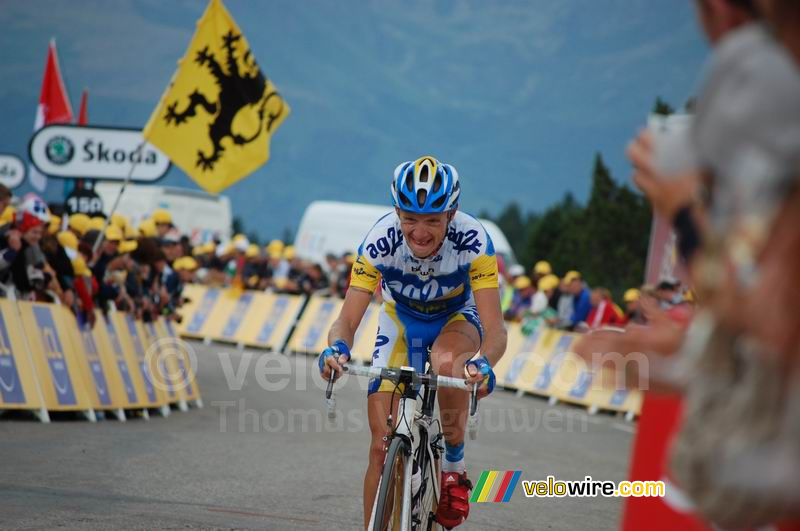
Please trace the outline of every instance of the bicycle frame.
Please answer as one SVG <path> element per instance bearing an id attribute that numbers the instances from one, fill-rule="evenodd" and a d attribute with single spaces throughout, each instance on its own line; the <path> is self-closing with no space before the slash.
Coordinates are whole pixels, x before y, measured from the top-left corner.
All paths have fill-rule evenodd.
<path id="1" fill-rule="evenodd" d="M 401 530 L 411 529 L 412 511 L 412 475 L 416 454 L 419 453 L 418 465 L 422 476 L 425 472 L 423 467 L 431 466 L 426 460 L 436 461 L 437 456 L 432 448 L 429 429 L 434 420 L 436 390 L 439 386 L 457 388 L 471 392 L 470 418 L 477 412 L 477 385 L 469 387 L 463 379 L 439 376 L 428 373 L 420 375 L 411 367 L 404 367 L 393 369 L 345 365 L 344 370 L 355 375 L 373 377 L 386 377 L 398 384 L 403 384 L 404 388 L 398 404 L 398 408 L 393 431 L 389 439 L 400 437 L 406 441 L 407 455 L 402 485 L 402 495 Z M 333 407 L 334 401 L 332 393 L 334 378 L 329 380 L 326 396 L 329 409 Z M 422 404 L 421 415 L 417 416 L 418 410 L 417 394 L 420 388 L 424 390 Z M 374 529 L 375 510 L 378 500 L 377 495 L 372 510 L 369 528 Z M 438 479 L 435 469 L 433 480 L 435 486 L 434 495 L 438 500 L 439 492 Z M 413 432 L 413 426 L 417 426 L 418 436 L 416 441 Z"/>

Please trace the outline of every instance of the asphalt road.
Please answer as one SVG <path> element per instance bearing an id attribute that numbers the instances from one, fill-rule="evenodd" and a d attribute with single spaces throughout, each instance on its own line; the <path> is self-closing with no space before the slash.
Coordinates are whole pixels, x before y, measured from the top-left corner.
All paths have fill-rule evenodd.
<path id="1" fill-rule="evenodd" d="M 311 357 L 241 352 L 230 346 L 192 343 L 199 359 L 197 376 L 205 408 L 119 423 L 115 419 L 95 423 L 64 419 L 46 425 L 17 417 L 0 419 L 0 528 L 47 529 L 58 527 L 74 528 L 205 529 L 358 529 L 362 523 L 361 486 L 369 438 L 364 383 L 351 376 L 337 392 L 339 422 L 330 425 L 326 419 L 323 390 Z M 477 440 L 467 442 L 465 459 L 474 482 L 483 470 L 522 470 L 522 479 L 537 480 L 553 474 L 557 479 L 578 480 L 588 475 L 597 480 L 622 481 L 626 476 L 634 426 L 610 415 L 587 416 L 582 410 L 501 391 L 481 401 L 481 426 Z M 617 498 L 525 498 L 520 484 L 509 503 L 473 503 L 469 521 L 459 529 L 618 529 L 623 502 Z"/>

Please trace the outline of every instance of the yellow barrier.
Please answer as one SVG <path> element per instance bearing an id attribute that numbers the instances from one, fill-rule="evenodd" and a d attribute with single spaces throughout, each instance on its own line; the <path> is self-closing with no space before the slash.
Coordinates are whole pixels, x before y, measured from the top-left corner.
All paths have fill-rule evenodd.
<path id="1" fill-rule="evenodd" d="M 216 288 L 207 288 L 196 286 L 186 286 L 185 290 L 190 294 L 194 294 L 197 299 L 193 298 L 191 305 L 187 308 L 182 308 L 182 314 L 184 317 L 179 330 L 181 334 L 186 337 L 204 338 L 204 329 L 208 326 L 209 318 L 224 290 Z"/>
<path id="2" fill-rule="evenodd" d="M 107 315 L 114 333 L 127 360 L 136 392 L 142 406 L 148 408 L 160 408 L 162 415 L 168 415 L 166 396 L 154 384 L 151 368 L 145 357 L 146 348 L 142 346 L 140 329 L 131 316 L 120 312 L 112 312 Z"/>
<path id="3" fill-rule="evenodd" d="M 506 353 L 500 360 L 493 369 L 495 373 L 498 385 L 513 389 L 518 389 L 517 381 L 528 358 L 530 350 L 538 341 L 541 330 L 537 330 L 531 337 L 527 337 L 522 334 L 519 323 L 510 323 L 507 327 L 508 342 L 507 343 Z"/>
<path id="4" fill-rule="evenodd" d="M 37 378 L 40 383 L 45 406 L 48 411 L 82 411 L 92 422 L 96 418 L 80 364 L 80 360 L 73 349 L 63 322 L 56 319 L 53 312 L 54 305 L 17 301 L 22 319 L 22 323 L 36 371 Z"/>
<path id="5" fill-rule="evenodd" d="M 338 315 L 342 305 L 342 300 L 313 296 L 309 300 L 297 324 L 288 344 L 288 351 L 312 354 L 317 354 L 327 347 L 327 337 L 329 328 Z"/>
<path id="6" fill-rule="evenodd" d="M 176 327 L 181 335 L 184 335 L 184 332 L 190 323 L 192 317 L 207 291 L 207 287 L 197 284 L 188 284 L 183 287 L 182 293 L 182 297 L 184 301 L 177 312 L 182 318 L 182 322 Z"/>
<path id="7" fill-rule="evenodd" d="M 14 409 L 34 411 L 44 423 L 49 421 L 49 411 L 81 411 L 90 420 L 96 420 L 96 411 L 108 411 L 125 421 L 125 409 L 142 409 L 142 416 L 148 418 L 147 408 L 160 407 L 164 416 L 169 413 L 168 404 L 175 403 L 185 409 L 189 400 L 202 405 L 194 376 L 194 367 L 184 343 L 175 336 L 175 329 L 161 319 L 154 323 L 143 324 L 135 321 L 130 315 L 113 312 L 106 318 L 97 310 L 95 327 L 79 322 L 66 306 L 0 299 L 0 410 Z M 175 385 L 172 380 L 158 381 L 153 375 L 186 375 L 185 381 L 189 385 Z"/>
<path id="8" fill-rule="evenodd" d="M 6 299 L 0 299 L 0 358 L 0 409 L 9 409 L 32 410 L 46 420 L 47 414 L 31 356 L 27 345 L 25 336 L 15 303 Z"/>
<path id="9" fill-rule="evenodd" d="M 96 322 L 92 330 L 92 334 L 97 348 L 102 353 L 107 353 L 111 361 L 111 368 L 106 371 L 111 389 L 112 401 L 118 400 L 117 396 L 121 397 L 124 409 L 138 409 L 146 407 L 145 403 L 138 398 L 137 392 L 131 375 L 132 369 L 128 364 L 128 360 L 121 346 L 115 330 L 111 324 L 99 310 L 95 310 Z"/>
<path id="10" fill-rule="evenodd" d="M 73 348 L 81 362 L 84 381 L 89 386 L 89 394 L 92 399 L 94 408 L 101 410 L 112 410 L 120 420 L 124 419 L 124 409 L 127 405 L 122 389 L 117 385 L 112 385 L 111 375 L 115 373 L 113 356 L 110 351 L 99 349 L 91 328 L 87 323 L 80 327 L 73 313 L 63 306 L 54 306 L 51 311 L 63 321 Z"/>
<path id="11" fill-rule="evenodd" d="M 179 384 L 183 377 L 183 370 L 179 367 L 176 353 L 165 340 L 169 341 L 166 337 L 165 330 L 161 327 L 157 328 L 156 323 L 152 322 L 142 323 L 141 330 L 144 334 L 141 338 L 147 347 L 145 353 L 153 379 L 153 384 L 166 395 L 168 403 L 177 404 L 183 412 L 188 409 L 185 396 Z"/>
<path id="12" fill-rule="evenodd" d="M 279 295 L 271 293 L 254 292 L 249 312 L 242 320 L 235 337 L 236 342 L 246 345 L 279 351 L 283 348 L 303 306 L 305 298 L 300 296 L 288 295 Z"/>
<path id="13" fill-rule="evenodd" d="M 184 321 L 179 327 L 179 332 L 183 336 L 238 344 L 274 350 L 282 350 L 303 306 L 304 297 L 292 295 L 279 295 L 267 292 L 209 288 L 195 285 L 186 286 L 185 292 L 191 302 L 179 309 Z"/>
<path id="14" fill-rule="evenodd" d="M 343 303 L 339 300 L 313 295 L 299 314 L 304 300 L 298 297 L 265 293 L 187 286 L 191 305 L 182 309 L 184 320 L 181 333 L 186 336 L 232 342 L 256 347 L 278 349 L 285 343 L 288 351 L 315 355 L 327 347 L 327 334 Z M 545 328 L 538 329 L 528 336 L 523 335 L 519 324 L 511 322 L 508 326 L 508 344 L 506 353 L 494 369 L 499 385 L 522 392 L 548 397 L 553 401 L 561 401 L 585 406 L 592 412 L 599 409 L 638 414 L 641 404 L 641 394 L 637 391 L 618 391 L 610 384 L 611 378 L 588 368 L 582 360 L 569 352 L 578 335 Z M 370 363 L 378 326 L 379 304 L 370 304 L 355 335 L 352 350 L 355 361 Z M 294 331 L 287 343 L 284 339 L 294 324 Z"/>
<path id="15" fill-rule="evenodd" d="M 171 321 L 167 320 L 160 320 L 160 326 L 164 326 L 167 336 L 175 341 L 175 346 L 180 354 L 178 363 L 184 376 L 183 385 L 183 391 L 187 401 L 194 403 L 198 407 L 202 407 L 202 402 L 198 385 L 196 379 L 197 361 L 194 357 L 194 353 L 190 354 L 187 350 L 187 345 L 179 339 Z"/>

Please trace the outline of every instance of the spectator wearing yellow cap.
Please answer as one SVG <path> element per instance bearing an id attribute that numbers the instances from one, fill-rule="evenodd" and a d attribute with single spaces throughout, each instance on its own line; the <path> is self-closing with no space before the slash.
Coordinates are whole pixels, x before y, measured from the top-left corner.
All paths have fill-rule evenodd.
<path id="1" fill-rule="evenodd" d="M 76 315 L 80 322 L 87 322 L 93 327 L 96 320 L 94 300 L 93 297 L 97 290 L 97 283 L 93 278 L 92 274 L 85 261 L 84 257 L 80 254 L 76 254 L 71 263 L 74 276 L 73 281 L 73 287 L 76 294 Z M 73 234 L 70 232 L 65 232 L 59 234 Z M 68 239 L 66 243 L 72 243 Z"/>
<path id="2" fill-rule="evenodd" d="M 534 285 L 538 285 L 540 279 L 547 275 L 552 274 L 552 269 L 550 263 L 544 260 L 540 260 L 534 264 L 531 278 Z"/>
<path id="3" fill-rule="evenodd" d="M 184 284 L 190 283 L 194 281 L 196 273 L 199 267 L 198 263 L 192 256 L 185 256 L 179 258 L 174 262 L 173 267 L 174 271 L 178 274 L 181 281 Z"/>
<path id="4" fill-rule="evenodd" d="M 74 240 L 69 242 L 71 249 L 63 245 L 57 235 L 49 232 L 50 228 L 48 228 L 48 233 L 43 235 L 39 245 L 50 268 L 50 272 L 55 275 L 58 287 L 60 287 L 59 300 L 66 306 L 72 308 L 75 303 L 75 293 L 73 289 L 74 279 L 74 273 L 71 261 L 77 254 L 77 238 L 69 231 L 63 232 Z M 52 216 L 50 225 L 52 228 Z"/>
<path id="5" fill-rule="evenodd" d="M 300 283 L 304 280 L 312 265 L 304 263 L 302 259 L 296 255 L 294 246 L 288 245 L 284 248 L 283 257 L 283 261 L 288 264 L 288 268 L 287 279 L 283 289 L 286 292 L 296 294 L 305 293 Z"/>
<path id="6" fill-rule="evenodd" d="M 106 223 L 106 219 L 102 216 L 94 216 L 90 218 L 89 225 L 89 230 L 93 230 L 100 231 L 104 230 Z"/>
<path id="7" fill-rule="evenodd" d="M 114 225 L 110 225 L 106 228 L 99 255 L 91 269 L 93 275 L 98 284 L 98 297 L 103 307 L 107 302 L 116 300 L 120 293 L 118 286 L 114 284 L 111 278 L 106 278 L 109 269 L 115 269 L 118 267 L 111 268 L 112 263 L 118 258 L 119 245 L 123 238 L 122 231 Z M 123 267 L 120 263 L 119 268 Z"/>
<path id="8" fill-rule="evenodd" d="M 154 238 L 158 237 L 158 233 L 155 222 L 149 218 L 141 221 L 138 227 L 138 229 L 142 237 L 149 238 Z"/>
<path id="9" fill-rule="evenodd" d="M 155 225 L 156 233 L 156 237 L 163 238 L 169 231 L 173 227 L 171 214 L 165 209 L 157 209 L 152 214 L 151 218 Z"/>
<path id="10" fill-rule="evenodd" d="M 286 288 L 291 267 L 288 259 L 285 257 L 284 253 L 289 247 L 289 256 L 294 256 L 294 250 L 292 246 L 285 246 L 284 243 L 278 240 L 274 240 L 268 245 L 268 250 L 270 257 L 269 261 L 272 277 L 269 284 L 277 291 L 282 291 Z"/>
<path id="11" fill-rule="evenodd" d="M 513 286 L 515 291 L 512 300 L 511 306 L 504 317 L 508 320 L 520 321 L 524 314 L 531 306 L 535 289 L 529 277 L 523 275 L 516 277 L 513 281 Z"/>
<path id="12" fill-rule="evenodd" d="M 266 260 L 262 255 L 260 246 L 255 243 L 250 243 L 245 252 L 245 262 L 243 270 L 243 277 L 246 287 L 250 289 L 265 289 L 267 285 L 268 270 Z"/>
<path id="13" fill-rule="evenodd" d="M 537 284 L 537 291 L 533 298 L 532 304 L 529 310 L 523 316 L 521 329 L 523 334 L 527 336 L 531 334 L 540 327 L 547 325 L 557 325 L 557 313 L 549 304 L 549 300 L 553 295 L 559 284 L 559 279 L 555 275 L 549 274 L 541 277 Z"/>
<path id="14" fill-rule="evenodd" d="M 633 324 L 643 325 L 647 323 L 647 320 L 641 306 L 641 302 L 642 294 L 640 290 L 636 288 L 631 288 L 626 290 L 623 296 L 623 299 L 626 309 L 623 321 L 624 325 Z"/>
<path id="15" fill-rule="evenodd" d="M 110 223 L 116 226 L 121 229 L 124 233 L 125 229 L 129 224 L 128 218 L 124 215 L 115 211 L 111 216 L 111 221 Z"/>
<path id="16" fill-rule="evenodd" d="M 69 216 L 68 226 L 69 230 L 73 231 L 80 239 L 90 229 L 91 221 L 89 217 L 85 214 L 81 213 L 76 213 Z"/>
<path id="17" fill-rule="evenodd" d="M 58 233 L 61 229 L 62 219 L 60 216 L 55 215 L 51 215 L 50 222 L 48 226 L 48 234 L 54 234 Z"/>
<path id="18" fill-rule="evenodd" d="M 0 214 L 0 224 L 4 225 L 13 223 L 14 222 L 16 210 L 14 206 L 8 205 L 2 210 L 2 214 Z"/>

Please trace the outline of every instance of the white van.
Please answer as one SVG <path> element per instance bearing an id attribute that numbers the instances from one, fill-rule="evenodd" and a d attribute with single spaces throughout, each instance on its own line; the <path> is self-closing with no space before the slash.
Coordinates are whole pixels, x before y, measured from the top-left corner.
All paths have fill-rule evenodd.
<path id="1" fill-rule="evenodd" d="M 227 196 L 209 194 L 199 190 L 165 186 L 128 184 L 116 211 L 130 218 L 135 225 L 151 215 L 154 210 L 162 208 L 170 212 L 174 224 L 181 233 L 189 236 L 193 245 L 209 241 L 216 236 L 222 241 L 228 241 L 231 237 L 232 216 L 230 202 Z M 101 198 L 106 214 L 111 209 L 118 195 L 121 183 L 98 182 L 94 189 Z"/>
<path id="2" fill-rule="evenodd" d="M 307 208 L 301 220 L 294 243 L 297 256 L 305 260 L 323 264 L 327 254 L 341 255 L 348 252 L 355 253 L 364 238 L 375 223 L 383 216 L 392 211 L 393 207 L 353 203 L 326 201 L 313 201 Z M 496 252 L 503 257 L 507 264 L 515 264 L 516 260 L 507 239 L 498 226 L 489 220 L 480 219 L 492 239 Z"/>

